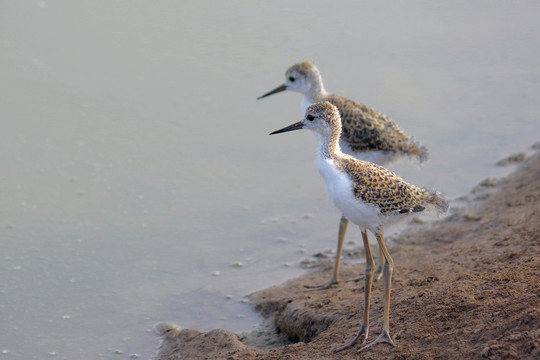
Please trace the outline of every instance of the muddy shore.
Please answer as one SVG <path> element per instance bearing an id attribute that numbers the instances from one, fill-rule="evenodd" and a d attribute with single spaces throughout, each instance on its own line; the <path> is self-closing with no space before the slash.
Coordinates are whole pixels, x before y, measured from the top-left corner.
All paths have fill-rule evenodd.
<path id="1" fill-rule="evenodd" d="M 162 342 L 157 360 L 190 359 L 255 359 L 262 360 L 285 359 L 503 359 L 540 359 L 540 154 L 535 154 L 524 161 L 514 173 L 504 179 L 484 181 L 467 196 L 468 205 L 455 210 L 445 218 L 434 223 L 419 224 L 401 233 L 389 249 L 395 262 L 391 299 L 390 328 L 397 347 L 379 344 L 358 354 L 359 345 L 336 354 L 334 348 L 345 343 L 355 335 L 360 325 L 363 303 L 363 281 L 345 282 L 326 290 L 308 290 L 302 285 L 324 282 L 331 274 L 331 260 L 327 260 L 321 267 L 299 278 L 291 280 L 285 284 L 260 291 L 252 295 L 255 308 L 285 337 L 294 343 L 265 350 L 245 345 L 238 335 L 219 329 L 205 333 L 187 329 L 181 330 L 170 323 L 157 326 Z M 373 288 L 370 313 L 370 340 L 379 334 L 382 324 L 382 284 L 378 281 Z M 341 279 L 356 277 L 364 273 L 364 264 L 343 264 Z"/>

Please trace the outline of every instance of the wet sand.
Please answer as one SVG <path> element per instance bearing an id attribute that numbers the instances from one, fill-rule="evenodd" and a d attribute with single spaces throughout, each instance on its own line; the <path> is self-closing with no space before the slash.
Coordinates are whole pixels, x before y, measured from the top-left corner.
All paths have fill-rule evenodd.
<path id="1" fill-rule="evenodd" d="M 397 346 L 379 344 L 358 354 L 359 345 L 335 354 L 332 349 L 349 341 L 356 333 L 360 325 L 363 305 L 363 281 L 343 282 L 326 290 L 308 290 L 302 285 L 324 282 L 331 274 L 331 260 L 326 260 L 321 267 L 299 278 L 291 280 L 285 284 L 260 291 L 252 295 L 254 306 L 281 335 L 295 342 L 267 350 L 245 345 L 238 335 L 219 329 L 205 333 L 187 329 L 181 330 L 170 324 L 162 324 L 159 328 L 163 342 L 157 360 L 186 359 L 351 359 L 540 359 L 540 154 L 535 154 L 524 161 L 514 173 L 504 179 L 484 181 L 462 200 L 467 205 L 450 213 L 446 218 L 432 223 L 419 224 L 401 233 L 389 247 L 394 260 L 390 320 L 390 329 Z M 383 318 L 382 281 L 373 285 L 370 315 L 370 341 L 380 333 Z M 364 273 L 364 264 L 342 264 L 341 279 L 354 278 Z"/>

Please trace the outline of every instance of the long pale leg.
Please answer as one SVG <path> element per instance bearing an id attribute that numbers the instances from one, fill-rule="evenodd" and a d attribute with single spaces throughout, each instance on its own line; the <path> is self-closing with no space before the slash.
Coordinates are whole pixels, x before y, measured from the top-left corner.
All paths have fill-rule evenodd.
<path id="1" fill-rule="evenodd" d="M 374 263 L 367 235 L 367 230 L 362 229 L 362 235 L 365 251 L 366 258 L 365 281 L 364 295 L 365 297 L 364 313 L 362 323 L 357 335 L 348 343 L 334 350 L 338 352 L 348 348 L 354 345 L 358 340 L 362 339 L 362 344 L 367 340 L 369 328 L 369 309 L 371 293 L 372 284 L 373 280 L 375 263 Z"/>
<path id="2" fill-rule="evenodd" d="M 384 306 L 384 312 L 383 329 L 380 335 L 374 340 L 362 348 L 361 351 L 374 345 L 381 342 L 386 342 L 393 346 L 396 346 L 390 335 L 389 330 L 389 318 L 390 302 L 391 282 L 393 267 L 393 261 L 384 243 L 384 233 L 381 228 L 375 235 L 379 246 L 383 255 L 384 260 L 383 269 Z"/>
<path id="3" fill-rule="evenodd" d="M 383 251 L 382 250 L 380 246 L 379 247 L 379 257 L 378 259 L 379 263 L 375 271 L 375 274 L 374 281 L 378 281 L 381 279 L 383 271 L 384 257 Z"/>
<path id="4" fill-rule="evenodd" d="M 382 276 L 382 272 L 384 260 L 384 256 L 382 251 L 379 246 L 379 259 L 378 257 L 379 264 L 376 269 L 375 272 L 373 281 L 376 282 L 380 280 Z M 362 229 L 362 236 L 365 242 L 366 241 L 367 241 L 368 234 L 366 229 Z M 355 281 L 356 282 L 362 279 L 361 275 L 360 277 L 356 277 L 351 279 L 346 280 L 347 282 L 351 281 Z"/>
<path id="5" fill-rule="evenodd" d="M 326 282 L 322 284 L 314 285 L 305 285 L 306 288 L 316 288 L 323 289 L 328 288 L 333 285 L 339 283 L 339 269 L 343 247 L 344 239 L 348 224 L 349 224 L 349 220 L 342 215 L 339 226 L 338 237 L 338 242 L 335 261 L 334 265 L 333 272 L 331 279 Z"/>

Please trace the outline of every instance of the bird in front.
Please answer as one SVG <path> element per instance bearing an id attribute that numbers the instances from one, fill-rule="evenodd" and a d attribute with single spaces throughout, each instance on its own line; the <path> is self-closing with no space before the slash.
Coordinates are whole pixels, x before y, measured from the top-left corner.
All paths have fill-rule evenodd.
<path id="1" fill-rule="evenodd" d="M 425 211 L 446 212 L 448 208 L 446 200 L 437 192 L 424 189 L 408 183 L 396 174 L 383 167 L 367 161 L 359 160 L 343 152 L 340 147 L 341 121 L 338 109 L 329 102 L 319 102 L 307 107 L 303 120 L 279 130 L 272 132 L 271 135 L 301 129 L 308 129 L 314 132 L 320 143 L 317 159 L 317 166 L 325 184 L 326 191 L 333 204 L 342 212 L 343 216 L 363 229 L 371 231 L 375 236 L 382 255 L 382 274 L 384 294 L 384 310 L 383 329 L 380 335 L 361 349 L 367 348 L 377 343 L 384 342 L 396 346 L 390 335 L 389 324 L 390 297 L 393 262 L 384 242 L 384 226 L 407 218 L 412 214 Z M 334 350 L 337 352 L 350 347 L 360 340 L 365 343 L 368 337 L 369 323 L 369 309 L 371 290 L 375 270 L 375 266 L 367 237 L 363 237 L 366 259 L 364 300 L 365 304 L 362 324 L 356 336 L 348 343 Z"/>

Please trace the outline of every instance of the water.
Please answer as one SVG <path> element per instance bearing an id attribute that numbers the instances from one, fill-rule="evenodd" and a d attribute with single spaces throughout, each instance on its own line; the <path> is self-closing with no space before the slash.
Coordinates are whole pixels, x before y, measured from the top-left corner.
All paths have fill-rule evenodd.
<path id="1" fill-rule="evenodd" d="M 260 2 L 30 1 L 0 2 L 0 107 L 1 113 L 0 152 L 0 359 L 127 359 L 134 354 L 150 359 L 157 339 L 148 331 L 158 321 L 172 321 L 184 327 L 206 330 L 220 327 L 235 331 L 252 330 L 260 319 L 245 302 L 244 295 L 302 273 L 298 263 L 311 253 L 334 247 L 339 216 L 329 204 L 314 164 L 316 141 L 308 132 L 271 137 L 266 134 L 300 119 L 300 94 L 284 93 L 259 101 L 254 99 L 282 82 L 285 68 L 303 59 L 315 60 L 323 75 L 327 89 L 367 103 L 389 115 L 430 149 L 431 160 L 420 168 L 405 162 L 392 167 L 411 182 L 443 189 L 449 198 L 457 197 L 488 176 L 502 176 L 511 169 L 492 166 L 500 158 L 527 149 L 540 138 L 537 98 L 540 88 L 540 29 L 536 18 L 540 8 L 538 2 L 457 2 L 436 4 L 428 1 L 373 3 L 341 2 L 339 7 L 322 2 Z M 359 241 L 359 230 L 351 228 L 346 239 Z"/>

